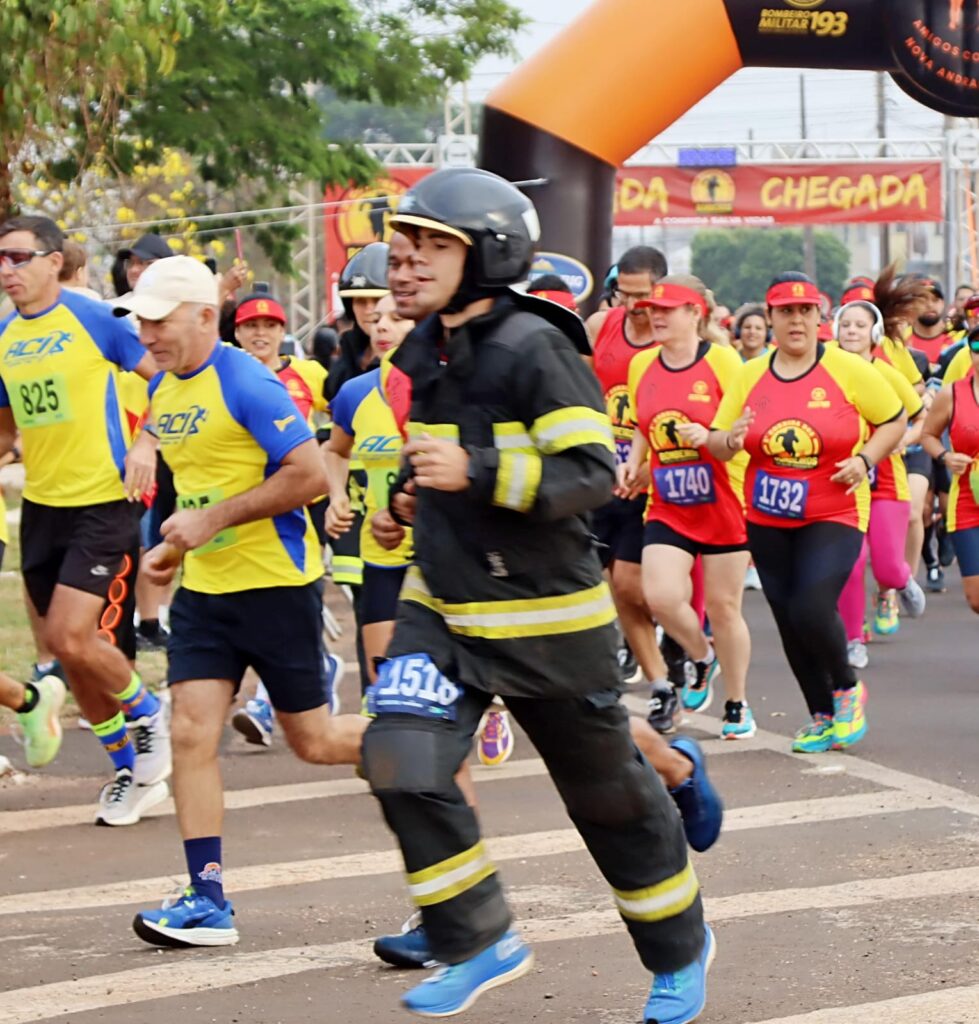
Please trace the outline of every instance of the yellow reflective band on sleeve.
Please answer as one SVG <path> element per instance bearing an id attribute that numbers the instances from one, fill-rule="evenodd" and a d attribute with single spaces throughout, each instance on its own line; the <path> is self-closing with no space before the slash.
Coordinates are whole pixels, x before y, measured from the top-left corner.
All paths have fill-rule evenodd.
<path id="1" fill-rule="evenodd" d="M 696 899 L 699 891 L 699 883 L 689 861 L 683 871 L 654 886 L 632 891 L 613 890 L 615 901 L 621 915 L 630 920 L 648 922 L 658 921 L 679 915 L 690 907 Z"/>
<path id="2" fill-rule="evenodd" d="M 611 422 L 606 414 L 588 407 L 571 406 L 553 411 L 537 419 L 531 427 L 531 435 L 537 448 L 545 455 L 558 454 L 571 448 L 591 444 L 597 444 L 614 453 L 614 444 Z"/>
<path id="3" fill-rule="evenodd" d="M 527 452 L 536 452 L 536 448 L 525 424 L 521 422 L 502 422 L 493 424 L 494 446 L 501 450 Z"/>
<path id="4" fill-rule="evenodd" d="M 342 556 L 334 555 L 332 559 L 332 581 L 338 584 L 361 585 L 363 581 L 363 560 L 355 556 Z"/>
<path id="5" fill-rule="evenodd" d="M 422 605 L 440 615 L 450 632 L 459 635 L 494 640 L 501 640 L 566 634 L 598 628 L 614 621 L 616 617 L 615 606 L 606 582 L 572 594 L 518 600 L 464 603 L 448 603 L 432 596 L 420 572 L 413 566 L 408 572 L 399 599 Z"/>
<path id="6" fill-rule="evenodd" d="M 423 433 L 432 437 L 459 443 L 459 428 L 457 424 L 428 424 L 415 421 L 410 421 L 407 426 L 408 440 L 417 440 Z"/>
<path id="7" fill-rule="evenodd" d="M 534 505 L 539 489 L 543 467 L 541 457 L 536 451 L 530 452 L 504 450 L 500 451 L 493 496 L 493 504 L 520 512 L 526 512 Z"/>
<path id="8" fill-rule="evenodd" d="M 483 843 L 479 842 L 469 849 L 430 867 L 407 875 L 409 890 L 413 900 L 418 907 L 431 906 L 451 899 L 472 888 L 495 872 L 495 868 L 488 858 Z"/>

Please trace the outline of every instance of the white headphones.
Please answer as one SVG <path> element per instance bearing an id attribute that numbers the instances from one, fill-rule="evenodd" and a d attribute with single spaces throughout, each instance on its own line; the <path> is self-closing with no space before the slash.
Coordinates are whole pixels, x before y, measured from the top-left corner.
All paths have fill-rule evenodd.
<path id="1" fill-rule="evenodd" d="M 862 300 L 857 300 L 846 304 L 838 310 L 834 319 L 834 337 L 839 341 L 839 334 L 842 317 L 847 310 L 858 307 L 872 313 L 874 319 L 874 323 L 871 329 L 871 341 L 873 345 L 879 344 L 885 336 L 885 325 L 881 311 L 875 304 Z"/>

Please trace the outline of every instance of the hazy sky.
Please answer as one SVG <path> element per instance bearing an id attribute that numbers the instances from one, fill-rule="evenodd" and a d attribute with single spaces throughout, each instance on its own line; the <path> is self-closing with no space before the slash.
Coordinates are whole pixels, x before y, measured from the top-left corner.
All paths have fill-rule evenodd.
<path id="1" fill-rule="evenodd" d="M 778 69 L 745 69 L 734 75 L 658 137 L 664 141 L 706 144 L 746 140 L 751 130 L 757 140 L 787 141 L 800 138 L 798 71 Z M 876 105 L 875 76 L 872 72 L 844 71 L 806 71 L 806 87 L 809 137 L 827 139 L 863 139 L 876 137 Z M 522 56 L 530 55 L 545 45 L 590 4 L 585 0 L 513 0 L 532 21 L 516 42 Z M 942 116 L 908 99 L 888 77 L 887 84 L 888 136 L 897 139 L 912 139 L 941 134 Z M 482 100 L 514 65 L 495 58 L 479 64 L 471 84 L 471 99 Z M 600 75 L 598 67 L 591 72 Z"/>

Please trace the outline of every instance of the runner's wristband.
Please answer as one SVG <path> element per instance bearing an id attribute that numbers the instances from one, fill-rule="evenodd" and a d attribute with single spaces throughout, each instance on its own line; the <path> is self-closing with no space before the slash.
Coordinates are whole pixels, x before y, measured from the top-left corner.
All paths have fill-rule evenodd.
<path id="1" fill-rule="evenodd" d="M 937 456 L 936 461 L 939 465 L 943 466 L 945 465 L 947 456 L 950 452 L 946 449 L 943 449 L 941 453 Z"/>
<path id="2" fill-rule="evenodd" d="M 868 475 L 872 469 L 874 465 L 866 455 L 862 451 L 855 454 L 863 461 L 867 469 Z"/>

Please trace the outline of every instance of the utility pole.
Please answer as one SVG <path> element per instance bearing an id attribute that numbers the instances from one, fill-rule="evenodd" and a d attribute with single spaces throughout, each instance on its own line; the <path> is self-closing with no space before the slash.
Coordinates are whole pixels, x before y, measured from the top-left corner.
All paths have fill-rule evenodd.
<path id="1" fill-rule="evenodd" d="M 877 107 L 877 128 L 878 138 L 882 140 L 886 139 L 887 135 L 886 102 L 886 77 L 884 72 L 877 72 L 876 77 Z M 879 227 L 879 256 L 881 270 L 891 262 L 891 249 L 890 224 L 883 223 Z M 879 154 L 882 158 L 886 156 L 886 144 L 882 142 Z"/>
<path id="2" fill-rule="evenodd" d="M 807 224 L 803 228 L 803 243 L 804 271 L 813 281 L 817 281 L 816 261 L 814 231 L 813 227 Z M 800 102 L 801 136 L 803 140 L 808 139 L 807 122 L 805 82 L 804 74 L 799 74 Z"/>

